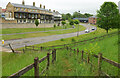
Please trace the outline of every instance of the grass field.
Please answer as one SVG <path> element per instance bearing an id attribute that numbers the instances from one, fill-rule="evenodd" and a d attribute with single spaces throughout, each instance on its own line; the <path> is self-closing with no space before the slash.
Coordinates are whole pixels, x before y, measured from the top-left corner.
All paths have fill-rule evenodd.
<path id="1" fill-rule="evenodd" d="M 68 33 L 77 32 L 78 30 L 76 25 L 76 28 L 72 29 L 65 30 L 55 31 L 42 32 L 36 33 L 23 34 L 9 35 L 4 35 L 1 37 L 5 40 L 17 39 L 26 38 L 37 37 L 50 36 L 51 35 L 64 34 Z M 79 27 L 79 31 L 81 31 L 86 29 L 86 28 L 80 25 Z M 20 32 L 22 32 L 22 29 L 20 31 L 18 30 Z M 29 30 L 33 30 L 35 29 L 31 29 Z M 25 30 L 26 32 L 27 30 L 28 29 Z M 10 29 L 9 32 L 11 31 L 12 32 Z M 24 32 L 24 28 L 23 30 Z M 3 31 L 4 31 L 4 30 L 3 29 Z M 15 29 L 15 31 L 16 31 L 16 30 Z M 7 32 L 7 31 L 6 30 L 6 32 Z"/>
<path id="2" fill-rule="evenodd" d="M 77 57 L 77 56 L 73 54 L 70 57 L 69 55 L 70 51 L 68 51 L 64 49 L 65 50 L 57 50 L 57 61 L 53 64 L 55 65 L 50 65 L 50 69 L 47 73 L 49 72 L 48 76 L 96 76 L 97 74 L 97 58 L 94 58 L 90 56 L 90 60 L 96 67 L 94 68 L 92 67 L 88 64 L 80 60 L 81 56 Z M 6 76 L 10 75 L 11 74 L 16 72 L 22 68 L 32 63 L 33 63 L 33 59 L 38 56 L 40 58 L 41 58 L 46 55 L 46 53 L 30 52 L 29 51 L 24 54 L 17 54 L 7 53 L 3 53 L 2 58 L 3 64 L 2 62 L 3 68 L 3 75 Z M 118 43 L 117 45 L 118 40 L 118 36 L 116 34 L 115 36 L 108 38 L 110 37 L 106 37 L 104 40 L 100 41 L 97 41 L 93 43 L 88 42 L 87 44 L 75 47 L 73 47 L 73 48 L 86 51 L 85 49 L 89 50 L 88 51 L 92 48 L 94 53 L 97 54 L 100 52 L 103 53 L 103 56 L 111 60 L 118 62 Z M 118 75 L 118 69 L 115 67 L 105 62 L 102 62 L 102 70 L 106 72 L 111 76 L 115 76 Z M 25 74 L 24 76 L 30 75 L 28 76 L 34 76 L 33 68 L 32 70 Z M 46 66 L 45 62 L 42 64 L 40 64 L 40 70 L 41 70 Z M 85 58 L 86 58 L 85 54 L 84 57 Z M 97 42 L 97 46 L 96 44 Z M 112 45 L 112 49 L 111 47 Z M 15 70 L 14 68 L 15 66 Z M 93 71 L 94 69 L 94 73 Z"/>
<path id="3" fill-rule="evenodd" d="M 34 28 L 10 28 L 2 29 L 2 34 L 7 34 L 18 33 L 31 32 L 39 31 L 43 31 L 46 30 L 44 31 L 52 30 L 56 30 L 65 29 L 65 27 L 68 28 L 72 28 L 72 26 L 68 24 L 64 25 L 66 26 L 57 26 L 54 28 L 55 27 L 45 28 L 36 28 L 38 27 Z"/>
<path id="4" fill-rule="evenodd" d="M 53 66 L 51 64 L 50 69 L 52 70 L 50 70 L 48 75 L 51 76 L 85 76 L 95 76 L 97 73 L 97 71 L 92 72 L 91 69 L 91 66 L 83 62 L 81 62 L 78 58 L 77 60 L 75 55 L 69 56 L 69 51 L 63 50 L 58 50 L 57 53 L 57 60 Z M 45 53 L 40 53 L 36 52 L 32 53 L 28 51 L 28 53 L 22 54 L 2 53 L 2 62 L 3 60 L 2 67 L 3 71 L 2 75 L 5 76 L 11 75 L 12 74 L 16 72 L 22 68 L 32 63 L 33 63 L 33 58 L 37 56 L 37 57 L 41 58 L 47 54 Z M 93 43 L 88 42 L 87 44 L 78 46 L 76 47 L 71 47 L 74 48 L 80 48 L 78 49 L 87 51 L 91 50 L 95 52 L 94 53 L 98 54 L 99 52 L 103 53 L 103 56 L 111 60 L 118 62 L 118 37 L 116 34 L 115 36 L 108 38 L 110 37 L 106 37 L 105 39 L 101 41 L 97 41 Z M 78 37 L 67 38 L 65 39 L 49 42 L 36 45 L 34 46 L 48 46 L 59 45 L 68 43 L 72 43 L 76 41 L 79 41 L 93 38 L 94 37 L 98 37 L 106 34 L 106 31 L 102 29 L 98 28 L 97 31 L 82 35 L 81 35 Z M 102 70 L 103 70 L 109 74 L 110 76 L 114 76 L 118 75 L 118 69 L 115 67 L 105 62 L 102 62 Z M 31 71 L 27 72 L 24 76 L 34 76 L 33 68 Z M 90 57 L 93 59 L 89 60 L 95 64 L 93 65 L 97 65 L 97 60 L 98 59 Z M 46 66 L 44 61 L 43 64 L 39 65 L 41 66 L 40 70 L 41 70 Z M 118 30 L 112 30 L 108 33 L 116 32 Z M 92 69 L 96 70 L 98 68 L 94 67 L 96 68 L 92 68 Z M 18 49 L 21 50 L 22 48 Z"/>

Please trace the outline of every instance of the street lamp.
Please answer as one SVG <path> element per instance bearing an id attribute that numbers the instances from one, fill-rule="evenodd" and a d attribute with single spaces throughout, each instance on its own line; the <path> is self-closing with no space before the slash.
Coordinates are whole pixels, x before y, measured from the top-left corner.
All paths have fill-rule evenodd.
<path id="1" fill-rule="evenodd" d="M 45 30 L 45 14 L 44 16 L 44 32 Z"/>
<path id="2" fill-rule="evenodd" d="M 79 23 L 78 25 L 78 29 L 77 38 L 79 35 Z M 81 12 L 79 11 L 78 11 L 79 13 Z"/>

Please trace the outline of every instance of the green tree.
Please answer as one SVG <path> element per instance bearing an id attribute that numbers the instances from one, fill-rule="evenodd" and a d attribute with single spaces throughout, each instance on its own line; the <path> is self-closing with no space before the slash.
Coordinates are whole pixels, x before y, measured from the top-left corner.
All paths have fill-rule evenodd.
<path id="1" fill-rule="evenodd" d="M 74 25 L 74 20 L 72 20 L 68 23 L 71 25 Z"/>
<path id="2" fill-rule="evenodd" d="M 39 22 L 37 18 L 35 21 L 36 28 L 39 24 Z"/>
<path id="3" fill-rule="evenodd" d="M 61 22 L 63 26 L 67 23 L 64 21 Z"/>
<path id="4" fill-rule="evenodd" d="M 79 24 L 80 22 L 80 21 L 76 19 L 77 20 L 74 20 L 75 25 L 76 24 Z"/>
<path id="5" fill-rule="evenodd" d="M 117 9 L 117 5 L 113 2 L 104 2 L 100 9 L 100 10 L 97 11 L 97 18 L 98 16 L 97 21 L 98 27 L 105 29 L 108 34 L 108 30 L 110 30 L 112 28 L 118 28 L 118 24 L 117 26 L 118 22 L 118 20 L 119 10 Z"/>

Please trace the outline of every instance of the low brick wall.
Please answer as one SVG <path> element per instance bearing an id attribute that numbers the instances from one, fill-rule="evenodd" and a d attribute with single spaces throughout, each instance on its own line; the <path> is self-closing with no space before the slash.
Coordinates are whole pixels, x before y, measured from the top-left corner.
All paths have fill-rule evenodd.
<path id="1" fill-rule="evenodd" d="M 18 24 L 14 24 L 9 23 L 5 24 L 1 24 L 0 25 L 2 25 L 3 30 L 5 28 L 36 28 L 36 26 L 35 25 L 35 24 L 30 23 Z M 52 24 L 39 24 L 39 26 L 37 28 L 44 28 L 45 26 L 45 28 L 49 27 L 53 27 L 54 25 L 54 23 L 50 23 Z M 56 25 L 57 25 L 57 24 L 56 23 Z"/>

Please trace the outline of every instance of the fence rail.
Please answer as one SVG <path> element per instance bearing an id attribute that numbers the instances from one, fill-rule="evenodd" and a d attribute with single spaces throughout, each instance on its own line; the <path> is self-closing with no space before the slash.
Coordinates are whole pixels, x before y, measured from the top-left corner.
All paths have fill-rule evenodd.
<path id="1" fill-rule="evenodd" d="M 56 50 L 55 49 L 51 52 L 53 53 L 47 53 L 47 56 L 44 57 L 39 60 L 39 58 L 37 56 L 34 60 L 34 63 L 31 64 L 26 67 L 25 67 L 17 72 L 9 76 L 8 78 L 14 78 L 12 77 L 17 78 L 18 78 L 30 70 L 34 67 L 34 73 L 35 71 L 34 75 L 35 73 L 35 78 L 37 78 L 39 75 L 39 65 L 37 65 L 47 59 L 47 67 L 40 73 L 42 73 L 47 69 L 48 70 L 49 69 L 50 61 L 50 55 L 52 55 L 52 64 L 55 60 L 56 62 Z"/>

